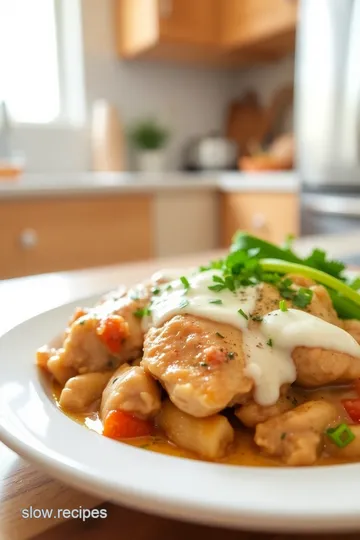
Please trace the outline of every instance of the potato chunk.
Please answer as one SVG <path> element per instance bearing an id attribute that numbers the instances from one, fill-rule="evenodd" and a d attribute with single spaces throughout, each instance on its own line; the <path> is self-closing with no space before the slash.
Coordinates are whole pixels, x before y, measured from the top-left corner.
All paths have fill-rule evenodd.
<path id="1" fill-rule="evenodd" d="M 164 403 L 161 411 L 158 417 L 159 424 L 171 441 L 180 447 L 194 452 L 208 459 L 217 459 L 224 456 L 230 443 L 234 440 L 234 431 L 229 422 L 225 417 L 218 414 L 205 418 L 195 418 L 181 411 L 168 400 Z"/>

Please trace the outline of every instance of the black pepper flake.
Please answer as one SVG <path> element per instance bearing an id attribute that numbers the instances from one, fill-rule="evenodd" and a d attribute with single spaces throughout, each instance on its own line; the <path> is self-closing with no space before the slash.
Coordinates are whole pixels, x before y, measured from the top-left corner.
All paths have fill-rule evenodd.
<path id="1" fill-rule="evenodd" d="M 230 360 L 234 358 L 235 357 L 235 353 L 233 352 L 228 352 L 227 355 Z"/>
<path id="2" fill-rule="evenodd" d="M 119 378 L 120 377 L 116 377 L 112 382 L 112 384 L 115 384 L 116 382 Z"/>
<path id="3" fill-rule="evenodd" d="M 208 367 L 208 364 L 205 362 L 200 362 L 200 366 L 203 367 Z"/>
<path id="4" fill-rule="evenodd" d="M 287 432 L 284 432 L 282 433 L 280 438 L 282 439 L 280 440 L 284 440 L 285 439 L 287 434 L 285 433 Z"/>
<path id="5" fill-rule="evenodd" d="M 216 332 L 216 335 L 221 338 L 224 339 L 224 337 L 220 332 Z"/>

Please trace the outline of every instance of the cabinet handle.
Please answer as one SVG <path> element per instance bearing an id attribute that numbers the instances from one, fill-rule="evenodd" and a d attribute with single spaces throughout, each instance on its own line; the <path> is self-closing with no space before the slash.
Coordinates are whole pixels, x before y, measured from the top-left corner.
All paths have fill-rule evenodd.
<path id="1" fill-rule="evenodd" d="M 258 213 L 260 214 L 254 214 L 254 216 L 252 218 L 252 227 L 256 230 L 260 230 L 266 228 L 267 223 L 266 221 L 266 217 L 262 214 Z"/>
<path id="2" fill-rule="evenodd" d="M 172 0 L 159 0 L 160 2 L 159 6 L 160 18 L 165 19 L 167 19 L 171 17 L 173 10 L 173 5 Z"/>
<path id="3" fill-rule="evenodd" d="M 33 229 L 28 228 L 30 229 L 24 229 L 20 234 L 20 238 L 19 236 L 21 246 L 25 249 L 28 250 L 33 249 L 38 243 L 38 236 L 37 232 Z"/>

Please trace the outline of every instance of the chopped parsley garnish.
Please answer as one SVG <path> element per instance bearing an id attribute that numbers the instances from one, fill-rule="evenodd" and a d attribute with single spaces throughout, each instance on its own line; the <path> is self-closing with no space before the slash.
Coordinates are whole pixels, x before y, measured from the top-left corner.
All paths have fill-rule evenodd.
<path id="1" fill-rule="evenodd" d="M 147 306 L 148 307 L 141 308 L 137 308 L 133 313 L 133 315 L 139 318 L 141 318 L 152 315 L 151 314 L 151 311 L 149 307 Z"/>
<path id="2" fill-rule="evenodd" d="M 229 359 L 233 359 L 235 357 L 235 353 L 233 352 L 228 352 L 227 355 Z"/>
<path id="3" fill-rule="evenodd" d="M 182 276 L 181 275 L 180 280 L 183 285 L 185 289 L 189 289 L 190 288 L 190 284 L 188 280 L 185 276 Z"/>
<path id="4" fill-rule="evenodd" d="M 180 302 L 179 307 L 181 309 L 182 309 L 188 306 L 189 305 L 189 301 L 185 299 L 184 299 Z"/>
<path id="5" fill-rule="evenodd" d="M 219 305 L 223 304 L 222 300 L 220 299 L 215 299 L 217 300 L 213 300 L 209 301 L 210 304 L 214 304 Z"/>
<path id="6" fill-rule="evenodd" d="M 251 318 L 253 321 L 261 322 L 263 321 L 263 317 L 259 315 L 252 315 Z"/>
<path id="7" fill-rule="evenodd" d="M 280 440 L 284 440 L 285 439 L 287 434 L 285 433 L 287 432 L 284 432 L 282 433 L 280 438 L 282 439 Z"/>
<path id="8" fill-rule="evenodd" d="M 220 332 L 216 332 L 216 335 L 221 338 L 224 339 L 224 337 Z"/>
<path id="9" fill-rule="evenodd" d="M 313 297 L 313 291 L 309 289 L 301 287 L 296 293 L 293 298 L 292 301 L 294 305 L 295 306 L 301 308 L 307 307 L 311 302 Z"/>
<path id="10" fill-rule="evenodd" d="M 240 308 L 238 311 L 238 313 L 242 316 L 247 320 L 248 320 L 249 316 L 248 318 L 248 314 L 247 316 L 246 313 Z"/>
<path id="11" fill-rule="evenodd" d="M 270 347 L 273 347 L 273 340 L 270 338 L 269 338 L 266 344 Z"/>
<path id="12" fill-rule="evenodd" d="M 151 290 L 151 291 L 153 295 L 157 295 L 160 294 L 161 290 L 159 287 L 153 287 Z"/>
<path id="13" fill-rule="evenodd" d="M 226 287 L 220 284 L 215 284 L 217 285 L 209 286 L 208 289 L 215 292 L 219 292 L 223 290 Z"/>
<path id="14" fill-rule="evenodd" d="M 171 284 L 170 284 L 166 287 L 166 291 L 169 291 L 173 289 L 173 288 Z"/>
<path id="15" fill-rule="evenodd" d="M 279 303 L 279 309 L 283 312 L 289 311 L 288 310 L 287 305 L 285 300 L 281 300 Z"/>

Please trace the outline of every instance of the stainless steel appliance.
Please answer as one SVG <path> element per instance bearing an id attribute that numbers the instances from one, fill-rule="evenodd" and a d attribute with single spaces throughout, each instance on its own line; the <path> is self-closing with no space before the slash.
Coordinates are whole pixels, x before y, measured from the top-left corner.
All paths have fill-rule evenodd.
<path id="1" fill-rule="evenodd" d="M 324 232 L 339 232 L 352 229 L 360 229 L 360 0 L 301 0 L 296 55 L 295 127 L 297 146 L 297 165 L 302 182 L 302 232 L 306 234 L 316 234 Z"/>

